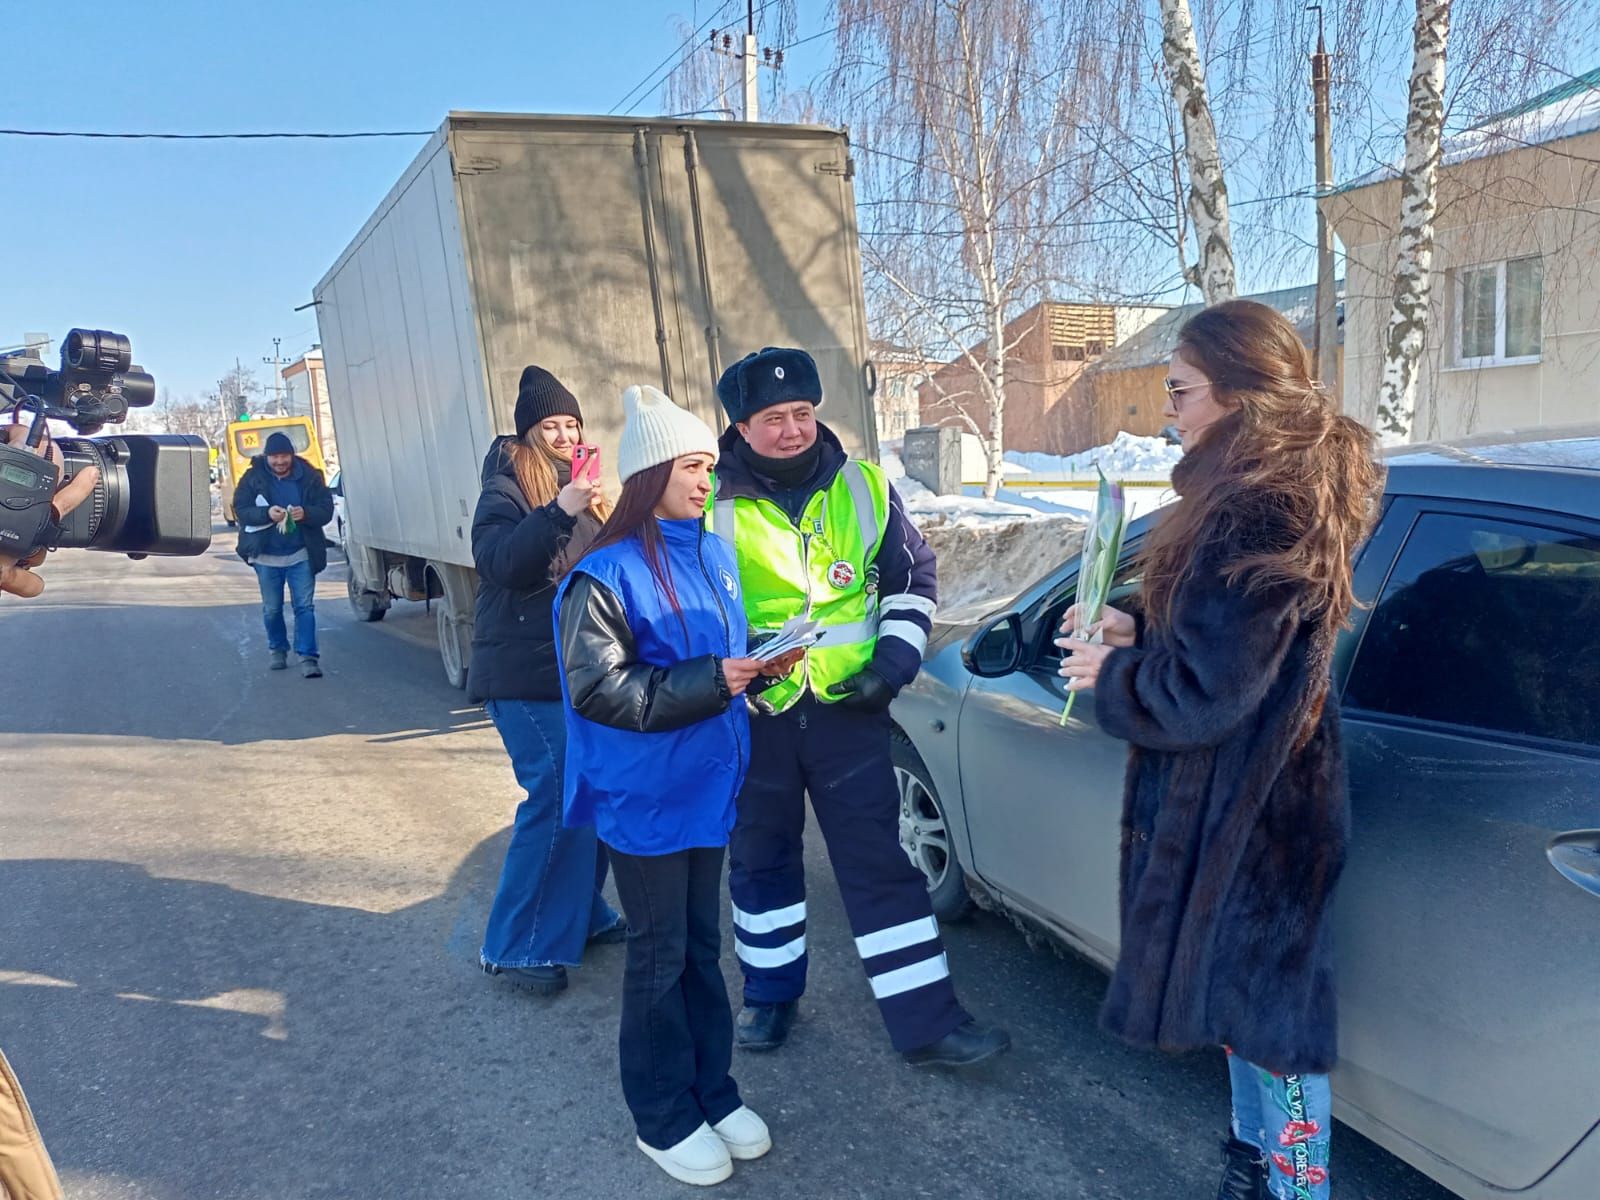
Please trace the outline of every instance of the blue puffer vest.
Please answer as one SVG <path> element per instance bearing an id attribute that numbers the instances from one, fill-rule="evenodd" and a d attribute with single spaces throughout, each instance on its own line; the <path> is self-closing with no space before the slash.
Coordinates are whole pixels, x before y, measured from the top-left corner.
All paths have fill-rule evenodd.
<path id="1" fill-rule="evenodd" d="M 644 733 L 601 725 L 573 712 L 563 663 L 560 668 L 568 736 L 563 817 L 568 826 L 594 825 L 602 841 L 629 855 L 649 856 L 727 844 L 734 823 L 735 801 L 749 763 L 749 713 L 742 698 L 736 698 L 723 714 L 671 732 Z M 663 667 L 702 656 L 741 657 L 746 653 L 746 629 L 736 560 L 730 546 L 697 521 L 661 521 L 666 559 L 682 610 L 682 621 L 658 586 L 636 538 L 586 555 L 559 588 L 554 604 L 556 628 L 560 628 L 560 607 L 576 574 L 586 573 L 612 591 L 625 607 L 639 661 Z"/>

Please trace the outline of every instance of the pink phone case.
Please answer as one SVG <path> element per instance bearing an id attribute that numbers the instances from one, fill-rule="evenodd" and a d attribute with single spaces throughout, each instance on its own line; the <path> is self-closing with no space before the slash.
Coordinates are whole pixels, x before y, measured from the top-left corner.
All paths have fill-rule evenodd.
<path id="1" fill-rule="evenodd" d="M 580 477 L 598 481 L 600 473 L 600 452 L 598 447 L 579 443 L 573 448 L 572 459 L 572 478 L 576 482 Z"/>

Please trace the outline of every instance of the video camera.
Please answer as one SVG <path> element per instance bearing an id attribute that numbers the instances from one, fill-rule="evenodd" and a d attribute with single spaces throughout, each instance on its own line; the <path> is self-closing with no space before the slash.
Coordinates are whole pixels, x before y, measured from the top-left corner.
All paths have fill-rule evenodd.
<path id="1" fill-rule="evenodd" d="M 209 449 L 202 438 L 185 435 L 125 435 L 101 438 L 55 438 L 65 463 L 65 473 L 50 459 L 34 453 L 46 434 L 46 420 L 62 420 L 84 435 L 125 420 L 131 407 L 149 406 L 157 398 L 154 378 L 132 362 L 131 342 L 127 336 L 101 330 L 73 329 L 62 343 L 60 370 L 49 369 L 32 348 L 19 354 L 0 355 L 0 414 L 33 413 L 26 445 L 0 445 L 0 551 L 22 559 L 40 548 L 72 547 L 125 553 L 136 559 L 151 555 L 199 555 L 210 546 Z M 58 523 L 50 505 L 58 487 L 89 465 L 100 473 L 92 496 Z"/>

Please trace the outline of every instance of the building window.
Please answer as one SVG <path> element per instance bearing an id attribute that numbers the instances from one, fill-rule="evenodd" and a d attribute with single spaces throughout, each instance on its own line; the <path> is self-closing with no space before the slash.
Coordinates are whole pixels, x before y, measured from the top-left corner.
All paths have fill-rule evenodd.
<path id="1" fill-rule="evenodd" d="M 1461 367 L 1536 361 L 1541 355 L 1542 258 L 1534 256 L 1460 269 L 1456 272 L 1455 360 Z"/>
<path id="2" fill-rule="evenodd" d="M 1057 344 L 1052 347 L 1053 360 L 1058 361 L 1067 361 L 1067 346 Z"/>
<path id="3" fill-rule="evenodd" d="M 1105 350 L 1103 341 L 1097 340 L 1089 340 L 1086 345 L 1086 352 L 1089 357 L 1097 357 L 1104 354 Z"/>

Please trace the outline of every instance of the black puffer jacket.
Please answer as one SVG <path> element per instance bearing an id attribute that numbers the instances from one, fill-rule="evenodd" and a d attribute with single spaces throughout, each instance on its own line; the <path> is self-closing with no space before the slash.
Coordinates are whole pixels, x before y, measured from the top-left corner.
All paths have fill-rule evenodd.
<path id="1" fill-rule="evenodd" d="M 579 524 L 554 502 L 536 509 L 527 502 L 503 446 L 514 439 L 501 437 L 491 446 L 483 464 L 483 485 L 472 525 L 472 548 L 479 578 L 468 694 L 476 702 L 492 699 L 560 700 L 562 695 L 555 650 L 552 568 Z"/>

